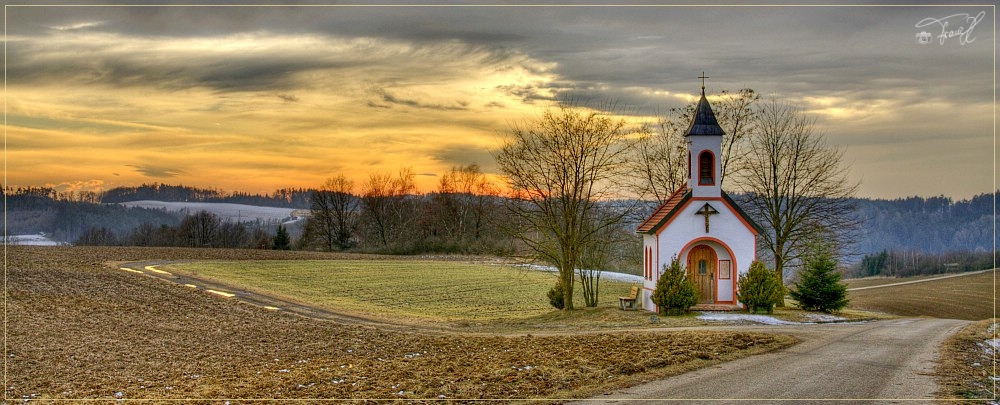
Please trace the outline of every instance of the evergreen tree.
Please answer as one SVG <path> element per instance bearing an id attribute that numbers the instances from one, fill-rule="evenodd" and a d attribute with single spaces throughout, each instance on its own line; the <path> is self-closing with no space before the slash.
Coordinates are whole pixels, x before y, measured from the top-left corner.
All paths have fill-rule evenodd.
<path id="1" fill-rule="evenodd" d="M 664 264 L 664 272 L 660 276 L 655 289 L 651 298 L 654 304 L 658 305 L 659 312 L 664 315 L 673 315 L 685 312 L 692 306 L 698 302 L 699 294 L 697 287 L 692 280 L 688 279 L 686 269 L 680 265 L 678 258 L 674 256 L 669 267 Z"/>
<path id="2" fill-rule="evenodd" d="M 290 250 L 290 238 L 288 233 L 286 229 L 283 225 L 279 225 L 277 229 L 277 233 L 273 239 L 273 250 Z"/>
<path id="3" fill-rule="evenodd" d="M 548 291 L 547 296 L 551 305 L 557 309 L 561 310 L 565 308 L 564 301 L 564 296 L 562 288 L 562 284 L 557 281 L 554 287 Z"/>
<path id="4" fill-rule="evenodd" d="M 837 271 L 837 263 L 834 259 L 829 247 L 824 245 L 818 245 L 812 247 L 803 260 L 804 270 L 800 276 L 801 280 L 795 284 L 795 288 L 790 291 L 791 297 L 797 301 L 800 307 L 807 310 L 829 312 L 838 311 L 847 305 L 849 301 L 847 298 L 846 285 L 840 283 L 840 275 Z"/>
<path id="5" fill-rule="evenodd" d="M 746 305 L 749 311 L 755 313 L 765 312 L 769 314 L 773 312 L 773 307 L 777 304 L 777 300 L 783 300 L 784 290 L 779 277 L 773 272 L 766 268 L 762 262 L 754 261 L 751 264 L 748 272 L 739 276 L 738 283 L 738 297 L 739 301 Z"/>

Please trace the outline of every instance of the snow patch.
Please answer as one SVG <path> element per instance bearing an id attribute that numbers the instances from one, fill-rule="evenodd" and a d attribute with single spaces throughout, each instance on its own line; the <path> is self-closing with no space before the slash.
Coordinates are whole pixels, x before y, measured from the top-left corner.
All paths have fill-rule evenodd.
<path id="1" fill-rule="evenodd" d="M 67 243 L 56 241 L 47 237 L 43 234 L 32 234 L 28 235 L 12 235 L 7 237 L 5 242 L 9 245 L 28 246 L 57 246 L 68 245 Z"/>
<path id="2" fill-rule="evenodd" d="M 782 320 L 772 316 L 751 314 L 735 312 L 704 312 L 696 318 L 699 319 L 709 321 L 738 322 L 742 321 L 747 322 L 753 322 L 768 325 L 800 325 L 820 323 L 828 323 L 846 321 L 846 318 L 825 314 L 807 314 L 807 322 L 795 322 Z"/>
<path id="3" fill-rule="evenodd" d="M 601 271 L 601 279 L 617 281 L 629 283 L 643 283 L 643 277 L 641 276 L 621 273 L 606 271 Z M 548 266 L 533 264 L 522 264 L 514 266 L 534 271 L 541 271 L 557 273 L 558 269 L 552 266 Z"/>
<path id="4" fill-rule="evenodd" d="M 127 207 L 138 207 L 150 209 L 160 209 L 172 212 L 185 212 L 189 214 L 195 214 L 201 211 L 207 211 L 216 215 L 226 222 L 254 222 L 259 220 L 263 222 L 274 222 L 291 223 L 296 221 L 300 218 L 292 216 L 294 209 L 290 208 L 266 207 L 241 204 L 225 203 L 189 202 L 170 202 L 147 200 L 119 203 Z"/>
<path id="5" fill-rule="evenodd" d="M 810 323 L 823 323 L 840 322 L 848 320 L 842 317 L 826 314 L 808 314 L 807 317 Z"/>
<path id="6" fill-rule="evenodd" d="M 785 321 L 771 316 L 740 313 L 716 312 L 708 312 L 698 316 L 697 319 L 711 321 L 723 321 L 727 322 L 744 321 L 748 321 L 768 325 L 794 325 L 800 323 Z"/>

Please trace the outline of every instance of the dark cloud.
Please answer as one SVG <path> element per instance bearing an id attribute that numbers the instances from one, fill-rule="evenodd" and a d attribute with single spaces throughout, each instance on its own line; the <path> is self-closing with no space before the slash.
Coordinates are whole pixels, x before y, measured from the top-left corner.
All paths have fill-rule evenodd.
<path id="1" fill-rule="evenodd" d="M 135 171 L 149 177 L 160 178 L 171 178 L 186 173 L 182 170 L 159 167 L 148 165 L 126 165 L 127 167 L 131 167 Z"/>
<path id="2" fill-rule="evenodd" d="M 464 166 L 472 164 L 478 164 L 485 173 L 496 173 L 497 169 L 494 158 L 491 151 L 482 147 L 470 146 L 451 146 L 438 149 L 435 153 L 434 158 L 439 161 L 453 167 Z"/>
<path id="3" fill-rule="evenodd" d="M 913 78 L 929 84 L 948 82 L 947 86 L 934 86 L 937 93 L 962 101 L 983 96 L 968 90 L 984 91 L 977 83 L 992 78 L 992 52 L 972 51 L 974 47 L 989 48 L 995 32 L 989 17 L 977 26 L 975 42 L 962 47 L 955 40 L 950 47 L 921 47 L 908 38 L 918 31 L 914 26 L 922 18 L 962 11 L 977 13 L 976 7 L 941 8 L 937 7 L 609 7 L 104 7 L 72 8 L 62 7 L 12 8 L 9 35 L 31 35 L 53 31 L 52 27 L 80 27 L 85 30 L 149 37 L 221 36 L 245 33 L 298 34 L 384 38 L 420 43 L 453 41 L 493 48 L 492 57 L 502 61 L 513 48 L 538 59 L 557 63 L 554 72 L 573 88 L 554 90 L 581 93 L 597 87 L 607 88 L 601 96 L 622 99 L 634 96 L 613 93 L 631 88 L 655 88 L 677 93 L 697 90 L 697 74 L 706 70 L 712 78 L 709 85 L 729 89 L 746 86 L 786 94 L 801 94 L 886 88 L 878 82 L 887 78 Z M 144 64 L 132 59 L 106 60 L 83 58 L 68 60 L 41 60 L 31 57 L 38 49 L 21 49 L 15 39 L 8 48 L 8 80 L 14 83 L 62 76 L 115 84 L 160 83 L 168 87 L 205 86 L 225 91 L 292 90 L 294 73 L 343 67 L 319 54 L 307 58 L 252 54 L 232 59 L 172 60 L 169 54 Z M 511 89 L 522 92 L 526 101 L 540 98 L 529 89 Z M 401 104 L 416 102 L 390 94 Z"/>
<path id="4" fill-rule="evenodd" d="M 985 6 L 903 7 L 800 7 L 796 6 L 720 7 L 279 7 L 7 7 L 7 78 L 9 86 L 98 84 L 116 87 L 149 86 L 170 90 L 201 87 L 220 92 L 257 91 L 294 103 L 319 76 L 366 72 L 354 81 L 376 83 L 356 104 L 379 109 L 378 114 L 415 107 L 436 116 L 442 112 L 476 112 L 480 100 L 407 91 L 407 86 L 433 86 L 451 75 L 469 68 L 516 69 L 552 79 L 487 85 L 527 104 L 574 100 L 597 104 L 611 102 L 643 115 L 683 103 L 681 96 L 697 93 L 701 71 L 708 73 L 708 93 L 747 87 L 793 100 L 834 100 L 828 107 L 860 112 L 843 119 L 831 114 L 822 124 L 840 125 L 832 134 L 860 146 L 902 144 L 911 136 L 924 139 L 961 134 L 969 138 L 990 127 L 994 88 L 994 10 Z M 308 48 L 292 43 L 234 53 L 120 48 L 131 39 L 157 43 L 179 39 L 225 39 L 239 36 L 370 40 L 370 47 L 358 46 L 340 54 L 326 47 Z M 975 29 L 975 41 L 962 45 L 954 38 L 945 43 L 917 44 L 915 24 L 925 18 L 983 11 L 989 13 Z M 489 152 L 477 148 L 453 147 L 439 151 L 434 157 L 445 164 L 493 164 Z M 138 172 L 167 177 L 181 172 L 135 165 Z M 483 100 L 488 109 L 518 107 L 494 100 Z M 346 84 L 340 82 L 321 89 L 338 94 Z M 883 172 L 897 171 L 888 160 Z M 400 73 L 399 66 L 413 76 L 399 78 Z M 951 151 L 927 151 L 938 156 Z"/>
<path id="5" fill-rule="evenodd" d="M 397 97 L 381 89 L 381 97 L 382 101 L 392 104 L 400 105 L 413 108 L 439 110 L 444 111 L 449 111 L 468 110 L 468 102 L 460 101 L 455 102 L 453 105 L 446 105 L 422 102 L 415 100 Z M 369 103 L 370 106 L 377 107 L 383 107 L 384 105 L 379 104 L 373 105 Z"/>

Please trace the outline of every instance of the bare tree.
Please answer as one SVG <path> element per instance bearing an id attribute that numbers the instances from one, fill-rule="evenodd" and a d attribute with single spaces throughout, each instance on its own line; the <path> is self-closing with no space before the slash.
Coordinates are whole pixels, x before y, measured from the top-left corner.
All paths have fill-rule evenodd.
<path id="1" fill-rule="evenodd" d="M 737 91 L 735 93 L 723 90 L 721 100 L 716 106 L 716 116 L 720 125 L 726 133 L 723 137 L 720 184 L 723 184 L 727 175 L 732 175 L 734 170 L 738 171 L 741 166 L 742 155 L 740 149 L 747 135 L 755 130 L 756 122 L 756 104 L 760 99 L 760 95 L 750 88 L 745 88 Z"/>
<path id="2" fill-rule="evenodd" d="M 395 179 L 390 173 L 375 173 L 370 175 L 368 182 L 364 183 L 361 199 L 361 209 L 369 229 L 378 247 L 385 247 L 403 237 L 403 233 L 416 218 L 414 203 L 407 198 L 416 193 L 413 171 L 409 168 L 403 168 Z"/>
<path id="3" fill-rule="evenodd" d="M 632 171 L 639 175 L 634 178 L 638 182 L 632 186 L 640 196 L 649 196 L 662 203 L 674 192 L 683 185 L 687 177 L 687 149 L 683 134 L 684 128 L 678 113 L 679 109 L 672 109 L 670 114 L 661 116 L 655 124 L 647 126 L 641 134 L 634 149 L 634 157 L 628 161 Z"/>
<path id="4" fill-rule="evenodd" d="M 319 241 L 324 249 L 328 251 L 348 249 L 353 245 L 352 241 L 357 225 L 357 212 L 359 208 L 359 198 L 353 194 L 354 182 L 341 175 L 327 179 L 323 185 L 313 195 L 310 208 L 311 215 L 306 226 L 306 233 L 309 239 Z"/>
<path id="5" fill-rule="evenodd" d="M 454 167 L 448 172 L 441 176 L 436 201 L 444 212 L 441 222 L 444 227 L 448 229 L 450 237 L 457 240 L 478 239 L 482 236 L 483 229 L 486 224 L 487 210 L 497 191 L 495 187 L 483 173 L 477 164 L 471 164 L 466 166 Z"/>
<path id="6" fill-rule="evenodd" d="M 683 185 L 688 176 L 689 157 L 684 133 L 692 119 L 696 104 L 692 103 L 684 107 L 669 109 L 666 114 L 662 114 L 656 123 L 647 126 L 647 130 L 642 133 L 630 164 L 633 172 L 638 173 L 633 188 L 641 196 L 649 196 L 661 203 Z M 725 132 L 723 138 L 720 182 L 740 167 L 740 148 L 746 137 L 755 127 L 755 111 L 754 106 L 760 97 L 754 90 L 746 88 L 733 92 L 722 90 L 720 99 L 714 106 L 719 123 Z"/>
<path id="7" fill-rule="evenodd" d="M 809 243 L 820 240 L 842 248 L 847 242 L 849 232 L 857 226 L 852 199 L 859 185 L 848 181 L 846 168 L 842 164 L 844 150 L 828 145 L 824 136 L 815 132 L 815 120 L 809 118 L 796 106 L 770 98 L 756 110 L 754 131 L 748 134 L 738 176 L 738 185 L 745 195 L 742 205 L 755 220 L 766 229 L 760 235 L 762 246 L 772 255 L 775 271 L 783 276 L 788 264 L 800 258 Z"/>
<path id="8" fill-rule="evenodd" d="M 575 269 L 582 265 L 584 250 L 594 245 L 600 233 L 618 224 L 628 211 L 618 212 L 611 215 L 598 215 L 599 201 L 615 197 L 616 180 L 626 169 L 631 136 L 636 130 L 626 122 L 599 111 L 564 106 L 547 110 L 540 117 L 527 119 L 521 124 L 512 124 L 507 138 L 495 155 L 499 169 L 506 177 L 514 196 L 509 200 L 508 207 L 512 215 L 508 230 L 512 236 L 525 244 L 539 258 L 558 268 L 566 310 L 572 310 Z"/>
<path id="9" fill-rule="evenodd" d="M 204 210 L 185 218 L 178 227 L 178 236 L 183 246 L 194 247 L 212 247 L 216 242 L 217 234 L 221 224 L 220 220 L 216 215 Z"/>

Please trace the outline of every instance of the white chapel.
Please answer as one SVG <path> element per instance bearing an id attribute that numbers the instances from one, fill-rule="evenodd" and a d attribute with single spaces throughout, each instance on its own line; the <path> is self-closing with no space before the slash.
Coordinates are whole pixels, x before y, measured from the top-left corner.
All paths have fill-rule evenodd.
<path id="1" fill-rule="evenodd" d="M 738 275 L 747 272 L 756 255 L 756 238 L 760 229 L 721 188 L 721 150 L 724 131 L 719 125 L 707 99 L 703 82 L 701 96 L 692 121 L 685 135 L 688 148 L 688 182 L 678 189 L 636 229 L 643 236 L 644 266 L 644 279 L 641 297 L 643 308 L 656 313 L 658 309 L 651 301 L 659 276 L 675 255 L 679 259 L 682 266 L 686 266 L 689 278 L 695 280 L 700 292 L 699 307 L 740 306 L 736 296 Z"/>

